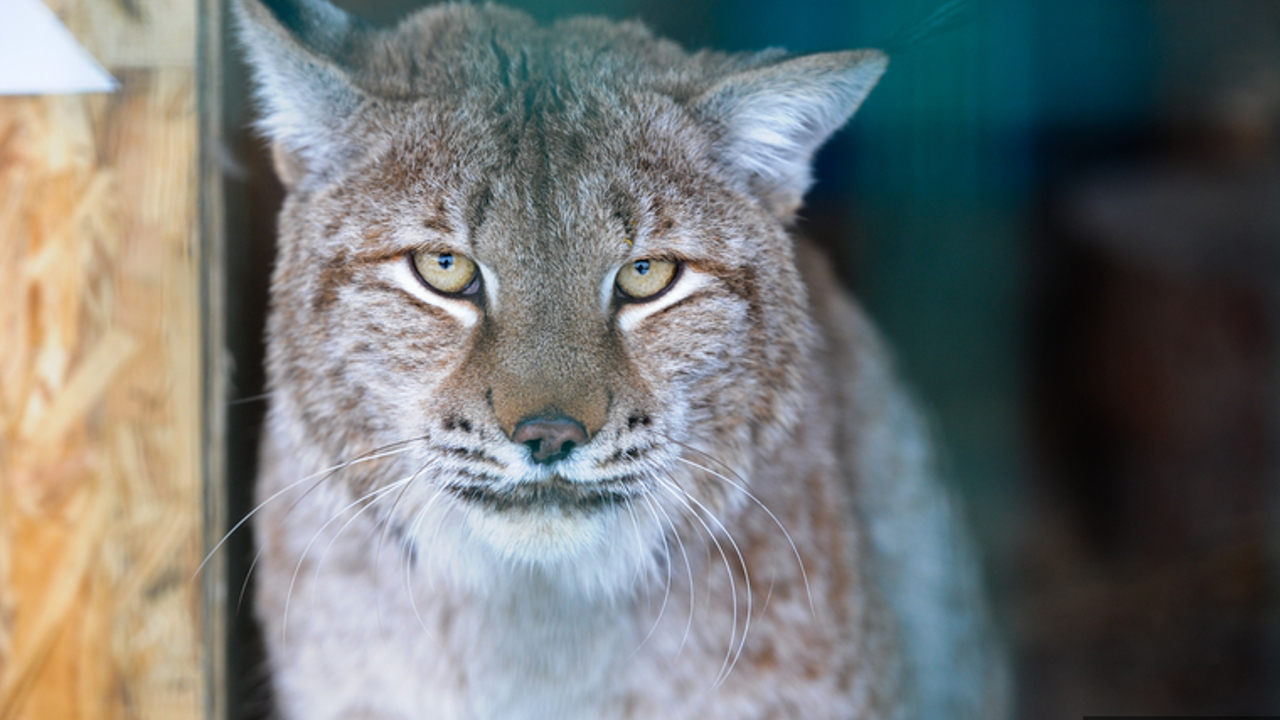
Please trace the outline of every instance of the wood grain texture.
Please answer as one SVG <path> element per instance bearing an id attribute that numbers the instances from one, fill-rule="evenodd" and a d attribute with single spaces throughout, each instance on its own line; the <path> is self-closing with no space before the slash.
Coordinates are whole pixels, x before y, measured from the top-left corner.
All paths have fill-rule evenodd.
<path id="1" fill-rule="evenodd" d="M 0 480 L 0 719 L 203 718 L 208 696 L 203 659 L 201 585 L 192 579 L 204 548 L 201 467 L 201 358 L 195 62 L 194 8 L 173 6 L 129 21 L 149 29 L 138 38 L 142 53 L 154 34 L 185 46 L 186 60 L 164 54 L 106 64 L 122 83 L 114 95 L 0 98 Z M 101 37 L 122 36 L 128 27 L 103 14 L 105 2 L 55 6 L 71 27 L 93 25 Z"/>
<path id="2" fill-rule="evenodd" d="M 98 60 L 110 69 L 177 67 L 193 68 L 195 62 L 195 45 L 197 29 L 197 2 L 193 0 L 45 0 L 79 40 Z"/>

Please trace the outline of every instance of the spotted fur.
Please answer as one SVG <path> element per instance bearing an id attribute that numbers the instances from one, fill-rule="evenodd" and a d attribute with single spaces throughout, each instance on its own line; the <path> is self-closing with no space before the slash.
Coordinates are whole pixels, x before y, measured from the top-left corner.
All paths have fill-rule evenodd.
<path id="1" fill-rule="evenodd" d="M 811 155 L 856 109 L 887 65 L 876 50 L 814 55 L 687 53 L 636 24 L 577 18 L 541 28 L 521 13 L 493 6 L 443 5 L 422 10 L 393 29 L 375 29 L 319 0 L 241 0 L 238 11 L 279 173 L 286 185 L 268 331 L 271 403 L 260 476 L 258 598 L 281 714 L 288 719 L 545 718 L 1000 718 L 1001 668 L 989 636 L 974 567 L 950 502 L 931 476 L 927 438 L 892 374 L 877 336 L 809 247 L 786 230 L 808 185 Z M 461 252 L 479 266 L 481 291 L 468 297 L 436 293 L 414 274 L 414 252 Z M 587 438 L 558 462 L 540 463 L 513 437 L 523 422 L 551 415 L 576 421 Z M 643 303 L 615 292 L 612 278 L 622 265 L 649 257 L 680 265 L 671 288 Z"/>

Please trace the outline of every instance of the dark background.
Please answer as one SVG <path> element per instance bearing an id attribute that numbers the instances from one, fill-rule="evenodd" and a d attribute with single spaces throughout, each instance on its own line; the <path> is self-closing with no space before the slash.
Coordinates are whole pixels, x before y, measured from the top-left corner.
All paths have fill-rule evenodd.
<path id="1" fill-rule="evenodd" d="M 802 228 L 830 250 L 843 277 L 893 343 L 902 373 L 932 412 L 948 477 L 961 493 L 983 550 L 998 621 L 1013 653 L 1019 718 L 1078 718 L 1085 714 L 1280 714 L 1280 482 L 1280 397 L 1280 2 L 1265 0 L 1064 0 L 1060 2 L 968 2 L 957 26 L 895 53 L 889 71 L 852 123 L 821 152 Z M 227 313 L 236 398 L 230 407 L 232 516 L 247 512 L 260 415 L 262 318 L 280 190 L 249 120 L 244 66 L 228 40 L 225 159 L 229 238 Z M 510 2 L 543 20 L 579 13 L 642 19 L 657 32 L 691 46 L 743 51 L 779 46 L 798 52 L 890 45 L 939 6 L 937 0 L 531 0 Z M 232 644 L 232 716 L 259 717 L 269 704 L 245 609 Z M 399 0 L 339 3 L 374 21 L 393 22 L 417 4 Z M 236 588 L 253 551 L 242 532 L 230 549 Z"/>

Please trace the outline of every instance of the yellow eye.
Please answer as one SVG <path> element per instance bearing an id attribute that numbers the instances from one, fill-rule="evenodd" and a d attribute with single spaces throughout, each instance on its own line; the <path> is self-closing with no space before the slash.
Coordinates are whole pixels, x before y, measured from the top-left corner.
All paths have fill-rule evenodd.
<path id="1" fill-rule="evenodd" d="M 438 292 L 449 295 L 462 294 L 471 295 L 478 289 L 477 266 L 469 257 L 455 253 L 443 253 L 420 250 L 413 253 L 413 263 L 418 274 L 425 284 Z"/>
<path id="2" fill-rule="evenodd" d="M 642 259 L 624 265 L 618 272 L 616 279 L 616 285 L 619 291 L 628 298 L 639 300 L 649 299 L 658 295 L 670 285 L 676 276 L 677 263 L 669 260 L 649 259 Z"/>

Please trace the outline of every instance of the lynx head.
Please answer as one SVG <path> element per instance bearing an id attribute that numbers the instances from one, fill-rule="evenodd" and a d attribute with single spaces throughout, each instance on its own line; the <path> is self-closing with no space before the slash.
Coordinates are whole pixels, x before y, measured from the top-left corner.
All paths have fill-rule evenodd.
<path id="1" fill-rule="evenodd" d="M 782 442 L 799 418 L 799 388 L 812 333 L 786 227 L 808 186 L 811 155 L 852 114 L 887 66 L 875 50 L 812 55 L 687 53 L 636 24 L 577 18 L 541 28 L 521 13 L 493 6 L 447 5 L 424 9 L 392 29 L 373 28 L 320 0 L 243 0 L 238 11 L 279 173 L 287 188 L 269 329 L 273 416 L 306 451 L 332 464 L 371 453 L 382 459 L 350 467 L 338 476 L 353 494 L 387 499 L 378 509 L 410 548 L 452 541 L 449 557 L 503 561 L 487 565 L 564 575 L 584 589 L 610 591 L 624 587 L 650 559 L 662 529 L 697 508 L 721 513 L 743 496 L 698 466 L 749 479 L 752 459 Z"/>

